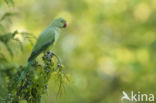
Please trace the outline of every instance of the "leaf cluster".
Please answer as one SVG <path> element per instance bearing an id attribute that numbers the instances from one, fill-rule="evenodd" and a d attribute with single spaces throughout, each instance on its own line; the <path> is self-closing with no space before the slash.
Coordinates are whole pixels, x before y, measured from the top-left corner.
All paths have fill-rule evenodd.
<path id="1" fill-rule="evenodd" d="M 12 77 L 14 77 L 10 82 L 8 86 L 8 91 L 9 91 L 8 95 L 6 99 L 3 99 L 3 103 L 9 103 L 7 102 L 14 103 L 18 103 L 23 100 L 26 100 L 27 102 L 28 103 L 41 103 L 42 96 L 43 94 L 47 94 L 48 82 L 52 74 L 56 81 L 59 81 L 59 89 L 58 93 L 59 95 L 64 87 L 65 82 L 69 80 L 68 76 L 64 73 L 63 67 L 57 64 L 55 64 L 54 59 L 55 56 L 54 56 L 52 52 L 47 52 L 42 58 L 43 63 L 40 63 L 36 61 L 31 65 L 31 69 L 28 72 L 25 77 L 20 84 L 17 84 L 17 82 L 21 74 L 24 69 L 24 67 L 19 67 L 18 72 Z"/>

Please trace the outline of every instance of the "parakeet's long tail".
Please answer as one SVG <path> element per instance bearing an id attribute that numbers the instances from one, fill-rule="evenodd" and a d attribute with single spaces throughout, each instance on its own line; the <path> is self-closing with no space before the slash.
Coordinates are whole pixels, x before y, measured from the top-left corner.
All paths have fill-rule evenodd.
<path id="1" fill-rule="evenodd" d="M 29 61 L 26 66 L 23 72 L 22 72 L 18 81 L 18 85 L 20 83 L 30 68 L 30 67 L 32 63 L 32 61 Z"/>

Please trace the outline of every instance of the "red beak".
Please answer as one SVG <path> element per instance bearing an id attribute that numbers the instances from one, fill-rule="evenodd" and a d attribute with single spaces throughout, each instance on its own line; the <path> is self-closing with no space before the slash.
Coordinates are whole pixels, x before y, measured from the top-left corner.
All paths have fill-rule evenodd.
<path id="1" fill-rule="evenodd" d="M 63 28 L 67 27 L 67 23 L 65 22 L 63 27 L 65 27 Z"/>

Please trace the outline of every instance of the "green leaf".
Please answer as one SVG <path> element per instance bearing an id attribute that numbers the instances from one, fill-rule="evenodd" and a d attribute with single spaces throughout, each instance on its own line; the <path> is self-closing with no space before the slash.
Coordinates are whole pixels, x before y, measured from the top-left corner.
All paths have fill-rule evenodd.
<path id="1" fill-rule="evenodd" d="M 9 5 L 10 4 L 14 5 L 14 1 L 12 0 L 3 0 Z"/>
<path id="2" fill-rule="evenodd" d="M 6 44 L 6 47 L 8 51 L 12 58 L 14 55 L 12 50 L 8 44 Z"/>
<path id="3" fill-rule="evenodd" d="M 23 47 L 22 42 L 17 38 L 12 39 L 15 40 L 17 42 L 18 42 L 19 45 L 22 52 L 23 52 Z"/>
<path id="4" fill-rule="evenodd" d="M 14 13 L 8 12 L 6 13 L 2 16 L 0 20 L 2 21 L 10 17 L 18 15 L 16 14 L 18 13 Z"/>

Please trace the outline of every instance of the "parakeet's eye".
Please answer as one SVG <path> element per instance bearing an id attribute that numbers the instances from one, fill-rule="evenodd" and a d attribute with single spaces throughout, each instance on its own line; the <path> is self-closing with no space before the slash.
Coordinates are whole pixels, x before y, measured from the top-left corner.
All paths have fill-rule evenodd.
<path id="1" fill-rule="evenodd" d="M 64 23 L 66 21 L 62 20 L 61 19 L 61 23 Z"/>
<path id="2" fill-rule="evenodd" d="M 65 20 L 61 20 L 61 23 L 63 23 L 63 27 L 64 29 L 67 25 L 66 21 Z"/>

